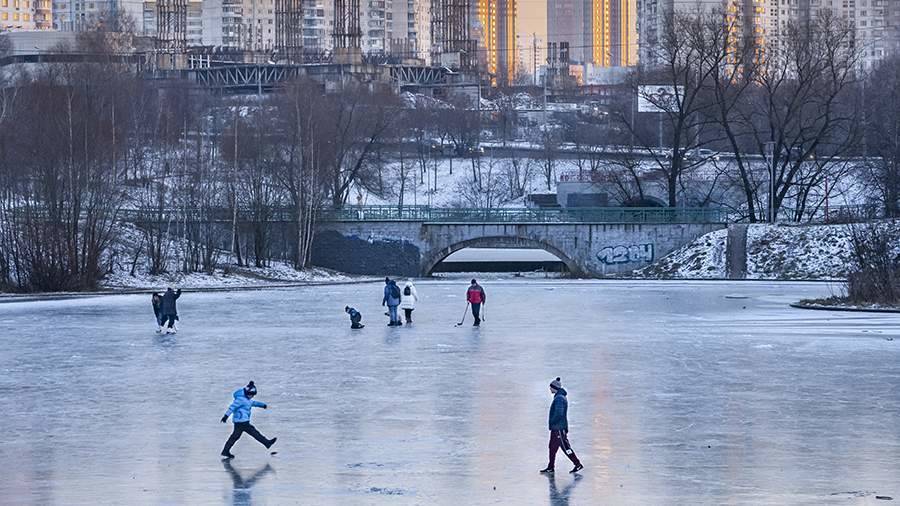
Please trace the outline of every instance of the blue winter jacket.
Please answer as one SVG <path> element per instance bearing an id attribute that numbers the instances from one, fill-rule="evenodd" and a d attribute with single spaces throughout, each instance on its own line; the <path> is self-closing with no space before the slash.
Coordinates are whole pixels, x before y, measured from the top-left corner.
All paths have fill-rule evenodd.
<path id="1" fill-rule="evenodd" d="M 251 417 L 251 408 L 254 407 L 265 408 L 267 404 L 250 399 L 245 396 L 243 388 L 240 388 L 233 393 L 234 400 L 228 408 L 225 414 L 226 417 L 233 414 L 232 419 L 233 423 L 249 422 Z"/>
<path id="2" fill-rule="evenodd" d="M 565 389 L 560 388 L 556 393 L 549 412 L 549 431 L 558 430 L 567 431 L 568 429 L 567 414 L 567 407 L 568 403 L 566 397 L 567 393 Z"/>
<path id="3" fill-rule="evenodd" d="M 392 286 L 397 288 L 397 293 L 401 292 L 394 281 L 391 281 L 391 283 L 385 285 L 384 290 L 383 304 L 385 304 L 388 306 L 399 306 L 401 301 L 399 297 L 395 297 L 392 293 Z"/>

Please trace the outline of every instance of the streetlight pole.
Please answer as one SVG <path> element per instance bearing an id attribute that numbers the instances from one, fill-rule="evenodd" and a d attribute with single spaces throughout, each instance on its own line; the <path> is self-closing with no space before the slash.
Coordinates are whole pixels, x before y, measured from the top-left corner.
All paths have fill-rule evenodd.
<path id="1" fill-rule="evenodd" d="M 769 176 L 768 207 L 768 223 L 774 223 L 775 219 L 775 159 L 774 161 L 775 144 L 772 140 L 766 143 L 767 161 Z"/>

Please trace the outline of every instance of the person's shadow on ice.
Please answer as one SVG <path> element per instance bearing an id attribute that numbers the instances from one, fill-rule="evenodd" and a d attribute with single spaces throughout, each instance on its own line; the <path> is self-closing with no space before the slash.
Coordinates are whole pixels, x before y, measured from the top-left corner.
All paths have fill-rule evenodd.
<path id="1" fill-rule="evenodd" d="M 233 483 L 233 495 L 232 504 L 235 506 L 252 506 L 252 501 L 251 490 L 258 480 L 275 470 L 268 464 L 254 473 L 250 478 L 246 479 L 233 466 L 229 458 L 223 461 L 223 465 L 225 469 L 229 473 Z"/>
<path id="2" fill-rule="evenodd" d="M 583 477 L 578 474 L 574 475 L 571 482 L 560 490 L 557 486 L 556 482 L 556 478 L 554 474 L 546 474 L 549 484 L 549 503 L 553 506 L 569 506 L 571 495 L 574 488 Z"/>

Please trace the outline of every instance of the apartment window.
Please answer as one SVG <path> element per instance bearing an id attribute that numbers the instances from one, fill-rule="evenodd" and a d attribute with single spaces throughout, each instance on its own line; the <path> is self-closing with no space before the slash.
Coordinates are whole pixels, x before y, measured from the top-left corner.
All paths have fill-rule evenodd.
<path id="1" fill-rule="evenodd" d="M 13 17 L 12 20 L 15 21 L 19 21 L 19 13 L 13 13 Z"/>
<path id="2" fill-rule="evenodd" d="M 28 22 L 26 21 L 30 21 L 30 15 L 26 13 L 22 15 L 22 20 Z"/>
<path id="3" fill-rule="evenodd" d="M 8 19 L 8 13 L 4 12 L 1 14 L 0 15 L 0 20 L 7 21 Z"/>
<path id="4" fill-rule="evenodd" d="M 2 0 L 2 7 L 8 7 L 8 0 Z"/>

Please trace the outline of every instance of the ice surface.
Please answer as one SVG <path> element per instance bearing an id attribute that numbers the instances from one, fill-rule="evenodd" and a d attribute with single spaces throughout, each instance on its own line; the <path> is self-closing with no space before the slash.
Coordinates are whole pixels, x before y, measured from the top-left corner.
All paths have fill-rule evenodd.
<path id="1" fill-rule="evenodd" d="M 487 281 L 487 322 L 479 329 L 454 326 L 464 310 L 465 281 L 419 282 L 420 303 L 411 328 L 386 328 L 379 283 L 233 293 L 187 293 L 180 299 L 181 331 L 172 337 L 155 335 L 149 297 L 127 295 L 55 301 L 0 304 L 0 324 L 5 330 L 0 365 L 0 388 L 5 395 L 0 504 L 882 504 L 874 495 L 900 497 L 900 338 L 900 319 L 895 315 L 806 311 L 788 308 L 788 301 L 829 295 L 829 285 L 799 283 Z M 270 410 L 254 410 L 253 423 L 267 437 L 278 436 L 274 457 L 246 435 L 236 446 L 234 462 L 222 463 L 217 456 L 231 428 L 218 422 L 234 389 L 253 379 Z M 549 479 L 536 472 L 546 464 L 548 381 L 558 375 L 569 391 L 570 440 L 586 467 L 580 480 L 568 475 L 569 463 L 560 452 L 557 477 Z M 344 304 L 359 307 L 367 325 L 363 331 L 350 331 Z"/>

